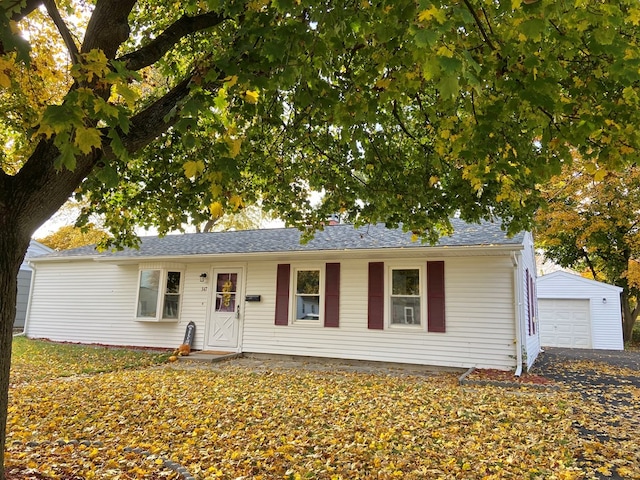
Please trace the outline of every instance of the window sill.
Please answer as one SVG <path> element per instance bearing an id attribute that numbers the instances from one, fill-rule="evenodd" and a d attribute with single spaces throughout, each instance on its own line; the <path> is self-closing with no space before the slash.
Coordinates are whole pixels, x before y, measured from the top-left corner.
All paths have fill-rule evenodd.
<path id="1" fill-rule="evenodd" d="M 319 327 L 323 325 L 323 321 L 322 323 L 319 318 L 318 319 L 300 320 L 295 320 L 290 324 L 293 326 L 314 327 Z"/>
<path id="2" fill-rule="evenodd" d="M 156 318 L 143 318 L 145 317 L 139 318 L 138 317 L 134 319 L 136 322 L 149 323 L 178 323 L 180 319 L 176 318 L 167 319 L 163 318 L 160 319 Z"/>
<path id="3" fill-rule="evenodd" d="M 389 324 L 388 327 L 390 329 L 405 330 L 412 331 L 421 330 L 425 330 L 424 326 L 421 324 Z"/>

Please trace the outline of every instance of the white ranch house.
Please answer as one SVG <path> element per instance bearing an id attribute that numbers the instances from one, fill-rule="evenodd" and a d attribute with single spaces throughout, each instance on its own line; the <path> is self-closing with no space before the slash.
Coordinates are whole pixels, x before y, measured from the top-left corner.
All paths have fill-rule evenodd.
<path id="1" fill-rule="evenodd" d="M 300 243 L 300 232 L 294 228 L 144 237 L 139 249 L 98 253 L 91 246 L 33 258 L 34 288 L 25 331 L 28 337 L 72 342 L 174 348 L 181 343 L 188 322 L 196 323 L 194 349 L 237 352 L 279 354 L 461 367 L 516 369 L 516 373 L 532 365 L 540 349 L 536 318 L 535 263 L 532 236 L 525 231 L 509 239 L 496 223 L 468 224 L 454 218 L 454 233 L 432 246 L 413 241 L 410 234 L 376 225 L 356 229 L 349 225 L 328 226 L 305 245 Z"/>

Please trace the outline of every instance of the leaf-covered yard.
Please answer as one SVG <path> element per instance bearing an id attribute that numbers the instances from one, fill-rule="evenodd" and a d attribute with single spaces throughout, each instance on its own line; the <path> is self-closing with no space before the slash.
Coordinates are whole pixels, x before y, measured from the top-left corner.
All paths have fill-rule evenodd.
<path id="1" fill-rule="evenodd" d="M 382 370 L 376 374 L 337 368 L 308 369 L 301 365 L 269 364 L 243 359 L 212 366 L 189 368 L 183 363 L 57 378 L 54 368 L 44 377 L 15 382 L 11 389 L 7 465 L 34 468 L 45 474 L 81 478 L 178 478 L 178 474 L 161 466 L 165 458 L 184 466 L 195 478 L 254 479 L 454 478 L 477 479 L 511 478 L 554 479 L 592 478 L 610 473 L 623 478 L 640 478 L 639 440 L 619 444 L 620 435 L 595 442 L 580 434 L 577 424 L 589 429 L 589 412 L 600 409 L 597 399 L 584 398 L 569 389 L 514 388 L 458 386 L 456 374 L 410 375 L 394 370 Z M 640 402 L 637 388 L 626 386 L 632 394 L 636 416 Z M 47 442 L 87 439 L 86 444 L 55 445 Z M 151 453 L 146 458 L 124 447 L 137 447 Z"/>

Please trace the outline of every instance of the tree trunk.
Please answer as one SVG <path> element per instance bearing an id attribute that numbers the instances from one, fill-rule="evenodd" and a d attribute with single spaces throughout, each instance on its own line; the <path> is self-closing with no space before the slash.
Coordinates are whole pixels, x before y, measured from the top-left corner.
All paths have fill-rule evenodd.
<path id="1" fill-rule="evenodd" d="M 624 290 L 621 294 L 622 319 L 623 335 L 623 339 L 625 343 L 630 341 L 632 337 L 632 333 L 634 325 L 640 311 L 640 306 L 636 305 L 632 310 L 629 296 L 628 291 Z"/>
<path id="2" fill-rule="evenodd" d="M 22 261 L 26 253 L 30 239 L 28 235 L 20 235 L 15 227 L 1 221 L 0 236 L 0 412 L 6 412 L 0 416 L 0 471 L 0 479 L 4 480 L 5 476 L 4 467 L 4 448 L 6 441 L 6 430 L 9 395 L 9 382 L 13 329 L 16 313 L 17 287 L 17 278 Z"/>

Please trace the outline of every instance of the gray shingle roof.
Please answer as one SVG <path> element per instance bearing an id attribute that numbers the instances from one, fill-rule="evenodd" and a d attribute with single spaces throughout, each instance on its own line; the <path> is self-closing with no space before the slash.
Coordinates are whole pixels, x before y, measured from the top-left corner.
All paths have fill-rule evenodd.
<path id="1" fill-rule="evenodd" d="M 52 253 L 43 258 L 91 256 L 106 258 L 140 258 L 256 253 L 269 253 L 402 248 L 415 248 L 426 247 L 419 241 L 412 241 L 412 233 L 405 233 L 400 229 L 388 229 L 381 224 L 367 226 L 356 229 L 351 225 L 341 224 L 327 227 L 322 231 L 318 231 L 312 240 L 305 244 L 300 243 L 301 234 L 299 230 L 292 228 L 269 229 L 172 235 L 161 237 L 141 237 L 140 248 L 113 252 L 98 252 L 91 246 Z M 442 237 L 436 246 L 458 247 L 492 245 L 517 245 L 522 244 L 524 236 L 523 232 L 509 238 L 498 223 L 483 222 L 478 224 L 470 224 L 457 219 L 452 219 L 454 233 L 450 236 Z"/>

